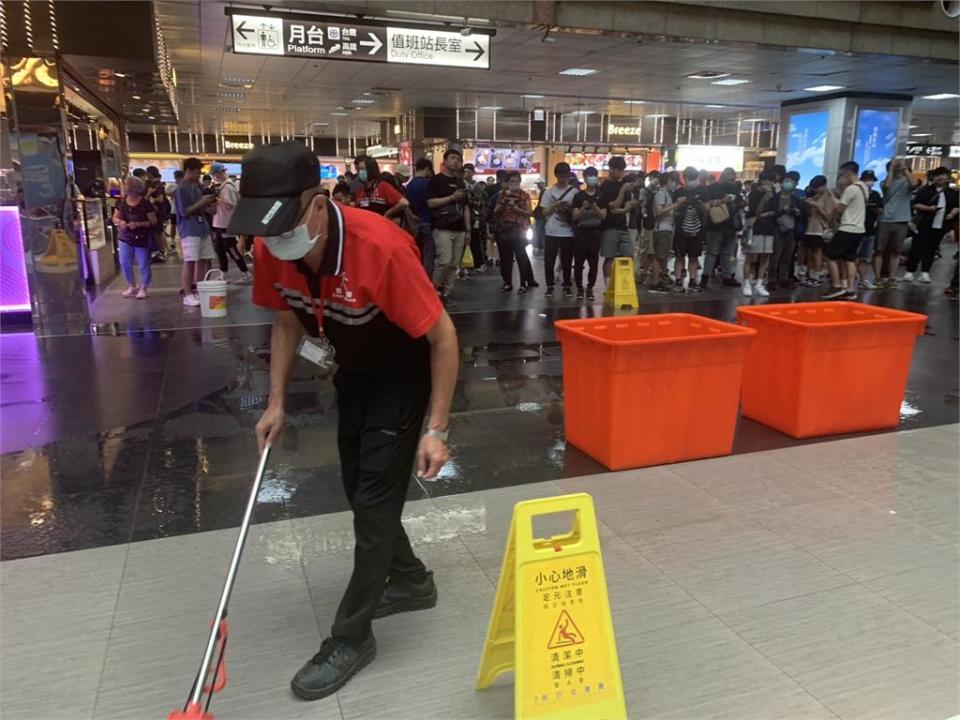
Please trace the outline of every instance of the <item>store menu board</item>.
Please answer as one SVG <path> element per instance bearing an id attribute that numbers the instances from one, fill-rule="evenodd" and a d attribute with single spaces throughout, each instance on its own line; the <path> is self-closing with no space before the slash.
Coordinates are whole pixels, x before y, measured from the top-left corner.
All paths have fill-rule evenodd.
<path id="1" fill-rule="evenodd" d="M 565 154 L 564 160 L 570 165 L 573 171 L 581 171 L 589 167 L 593 167 L 600 171 L 608 170 L 608 165 L 610 158 L 614 157 L 615 153 L 591 153 L 578 152 Z M 644 170 L 644 157 L 640 155 L 622 155 L 626 165 L 626 172 L 636 172 Z"/>
<path id="2" fill-rule="evenodd" d="M 521 150 L 487 147 L 477 147 L 474 164 L 477 171 L 492 170 L 518 170 L 522 173 L 536 172 L 534 159 L 535 155 L 535 150 Z"/>

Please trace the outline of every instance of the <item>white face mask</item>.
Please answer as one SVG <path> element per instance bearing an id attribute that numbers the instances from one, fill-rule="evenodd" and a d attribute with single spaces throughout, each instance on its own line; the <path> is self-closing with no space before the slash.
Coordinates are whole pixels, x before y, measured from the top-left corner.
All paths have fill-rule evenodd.
<path id="1" fill-rule="evenodd" d="M 263 239 L 271 254 L 278 259 L 288 261 L 298 260 L 304 257 L 314 246 L 320 235 L 319 232 L 311 237 L 307 227 L 315 205 L 315 198 L 311 198 L 309 209 L 303 221 L 291 230 L 277 236 L 268 236 Z"/>

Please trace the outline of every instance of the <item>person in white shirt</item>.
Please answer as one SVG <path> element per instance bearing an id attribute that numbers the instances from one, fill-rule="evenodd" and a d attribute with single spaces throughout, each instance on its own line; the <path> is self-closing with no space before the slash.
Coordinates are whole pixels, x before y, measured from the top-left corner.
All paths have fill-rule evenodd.
<path id="1" fill-rule="evenodd" d="M 571 278 L 574 252 L 573 201 L 578 192 L 576 186 L 571 183 L 571 169 L 567 162 L 558 162 L 553 170 L 557 183 L 546 190 L 539 196 L 545 222 L 544 265 L 544 273 L 546 285 L 546 297 L 550 298 L 554 295 L 555 267 L 558 252 L 560 256 L 563 296 L 568 299 L 573 297 Z"/>
<path id="2" fill-rule="evenodd" d="M 828 300 L 855 300 L 857 296 L 855 286 L 857 269 L 856 264 L 859 248 L 865 234 L 865 222 L 869 190 L 859 179 L 859 164 L 850 160 L 840 166 L 837 189 L 840 193 L 835 213 L 839 216 L 838 228 L 833 238 L 825 247 L 825 253 L 828 259 L 832 289 L 822 297 Z M 843 287 L 841 279 L 841 270 L 848 286 Z"/>
<path id="3" fill-rule="evenodd" d="M 227 234 L 227 229 L 238 200 L 238 193 L 235 183 L 227 176 L 226 168 L 222 163 L 214 162 L 211 167 L 215 190 L 217 194 L 217 203 L 212 225 L 214 232 L 213 244 L 219 263 L 219 269 L 226 275 L 229 267 L 228 257 L 232 258 L 240 271 L 241 276 L 237 283 L 248 285 L 252 283 L 252 277 L 243 256 L 239 251 L 236 238 Z"/>

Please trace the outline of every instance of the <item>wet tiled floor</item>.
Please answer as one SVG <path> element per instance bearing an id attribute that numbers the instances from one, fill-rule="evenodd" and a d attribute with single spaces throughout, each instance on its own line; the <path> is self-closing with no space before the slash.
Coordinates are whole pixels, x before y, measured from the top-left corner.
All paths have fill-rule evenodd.
<path id="1" fill-rule="evenodd" d="M 658 718 L 946 720 L 960 713 L 957 685 L 960 641 L 958 492 L 960 428 L 957 424 L 818 443 L 632 471 L 542 481 L 412 500 L 403 519 L 414 546 L 436 576 L 440 598 L 436 609 L 376 620 L 377 659 L 334 696 L 311 704 L 298 701 L 288 690 L 288 680 L 326 634 L 352 567 L 352 524 L 348 511 L 262 522 L 251 530 L 230 608 L 229 684 L 210 709 L 220 718 L 239 720 L 298 718 L 393 720 L 513 717 L 514 687 L 510 674 L 482 692 L 473 686 L 515 502 L 579 491 L 594 497 L 627 707 L 631 718 Z M 217 530 L 1 563 L 0 713 L 11 720 L 42 718 L 149 720 L 182 706 L 198 663 L 237 531 Z M 179 427 L 163 444 L 202 419 L 174 420 Z M 246 480 L 224 474 L 216 481 L 223 487 Z"/>
<path id="2" fill-rule="evenodd" d="M 252 429 L 264 405 L 268 388 L 268 315 L 248 303 L 249 288 L 232 288 L 227 320 L 206 320 L 178 303 L 176 265 L 157 267 L 157 284 L 150 300 L 139 302 L 120 298 L 121 285 L 115 283 L 95 301 L 93 334 L 36 338 L 31 334 L 0 334 L 2 381 L 0 495 L 3 560 L 234 527 L 239 521 L 256 460 Z M 461 375 L 455 394 L 451 460 L 436 481 L 411 484 L 410 499 L 431 498 L 598 473 L 604 468 L 564 440 L 561 354 L 553 328 L 554 319 L 604 314 L 603 306 L 545 299 L 541 293 L 504 295 L 498 291 L 499 275 L 491 270 L 459 285 L 452 313 L 462 345 Z M 336 400 L 329 377 L 318 377 L 310 365 L 300 364 L 291 387 L 287 432 L 274 458 L 256 511 L 258 523 L 345 511 L 335 444 Z M 935 286 L 913 286 L 899 290 L 869 292 L 865 301 L 929 314 L 926 335 L 918 338 L 902 411 L 901 430 L 958 422 L 958 308 Z M 733 321 L 736 307 L 746 301 L 735 290 L 724 289 L 693 296 L 641 296 L 641 313 L 684 311 Z M 798 445 L 798 441 L 748 419 L 740 419 L 734 445 L 735 455 Z M 808 290 L 773 296 L 772 301 L 811 300 L 816 294 Z M 703 397 L 703 413 L 711 412 L 710 397 Z"/>

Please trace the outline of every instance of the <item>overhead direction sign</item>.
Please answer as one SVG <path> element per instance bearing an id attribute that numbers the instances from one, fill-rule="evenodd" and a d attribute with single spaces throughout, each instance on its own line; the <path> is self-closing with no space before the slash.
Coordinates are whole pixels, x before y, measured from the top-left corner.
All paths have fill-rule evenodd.
<path id="1" fill-rule="evenodd" d="M 486 34 L 463 35 L 459 32 L 443 30 L 330 21 L 326 18 L 314 20 L 265 14 L 261 15 L 231 14 L 233 53 L 316 58 L 334 60 L 349 60 L 484 69 L 490 68 L 490 36 Z"/>

